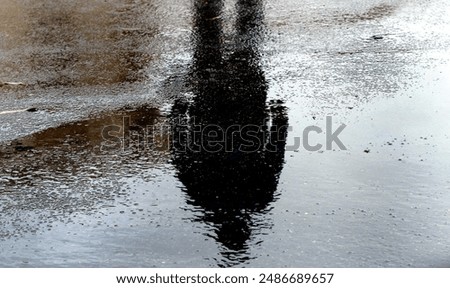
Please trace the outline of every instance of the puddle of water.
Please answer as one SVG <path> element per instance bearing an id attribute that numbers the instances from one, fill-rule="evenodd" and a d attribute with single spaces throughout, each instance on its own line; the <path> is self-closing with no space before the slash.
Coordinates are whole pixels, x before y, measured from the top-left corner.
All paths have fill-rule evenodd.
<path id="1" fill-rule="evenodd" d="M 448 218 L 448 135 L 430 137 L 439 133 L 448 114 L 447 84 L 443 76 L 450 73 L 440 53 L 416 50 L 419 44 L 407 38 L 372 39 L 374 32 L 393 24 L 397 33 L 404 26 L 393 20 L 392 6 L 381 4 L 343 14 L 350 32 L 333 29 L 313 37 L 323 27 L 299 25 L 301 16 L 287 26 L 295 32 L 273 36 L 283 42 L 262 45 L 264 38 L 283 30 L 273 20 L 298 3 L 271 2 L 268 12 L 260 1 L 237 1 L 235 20 L 231 25 L 223 15 L 229 4 L 218 1 L 199 1 L 193 9 L 193 58 L 187 74 L 175 84 L 168 80 L 174 102 L 168 114 L 149 106 L 125 109 L 42 131 L 0 147 L 0 262 L 2 266 L 61 267 L 195 267 L 222 266 L 251 267 L 315 266 L 366 267 L 447 266 L 446 252 L 450 246 Z M 348 124 L 344 141 L 349 151 L 286 151 L 286 146 L 309 124 L 318 126 L 327 114 L 338 115 L 334 119 Z M 233 132 L 231 144 L 242 144 L 253 151 L 247 154 L 231 145 L 231 151 L 216 150 L 221 145 L 216 136 L 237 124 L 241 127 L 259 128 L 248 135 Z M 207 127 L 211 133 L 197 139 L 198 131 Z M 293 127 L 286 138 L 286 129 L 271 129 L 289 124 Z M 136 28 L 126 28 L 123 33 L 140 35 Z M 56 26 L 67 27 L 67 20 L 59 19 Z M 441 49 L 446 39 L 440 39 L 434 49 Z M 417 75 L 437 69 L 427 77 Z M 154 130 L 155 126 L 171 129 Z M 46 45 L 54 43 L 51 37 Z"/>
<path id="2" fill-rule="evenodd" d="M 285 142 L 288 121 L 283 103 L 267 100 L 267 83 L 260 65 L 260 55 L 258 49 L 262 34 L 263 7 L 260 1 L 246 1 L 238 4 L 234 39 L 232 43 L 225 45 L 219 40 L 224 37 L 221 22 L 221 7 L 209 2 L 200 3 L 195 11 L 195 48 L 192 69 L 186 80 L 195 96 L 191 102 L 181 98 L 176 99 L 169 117 L 175 127 L 171 138 L 164 135 L 156 140 L 170 141 L 173 137 L 173 146 L 162 145 L 160 149 L 139 149 L 141 145 L 131 146 L 138 151 L 125 149 L 120 157 L 113 148 L 113 153 L 102 154 L 102 145 L 105 141 L 104 127 L 113 127 L 112 139 L 120 139 L 119 135 L 142 131 L 141 127 L 155 127 L 158 122 L 165 122 L 164 118 L 158 116 L 158 110 L 145 107 L 124 114 L 130 118 L 107 115 L 46 130 L 13 142 L 3 152 L 3 173 L 8 176 L 5 181 L 10 194 L 6 194 L 7 199 L 20 202 L 20 206 L 48 209 L 53 213 L 57 211 L 64 215 L 69 211 L 76 213 L 112 202 L 116 203 L 123 197 L 139 203 L 132 188 L 124 194 L 107 190 L 111 175 L 120 176 L 114 180 L 129 188 L 126 177 L 130 175 L 133 182 L 137 180 L 133 173 L 140 178 L 151 162 L 170 163 L 181 188 L 171 192 L 185 198 L 184 208 L 191 212 L 190 221 L 207 228 L 204 236 L 217 242 L 220 257 L 216 259 L 218 266 L 232 266 L 248 262 L 251 258 L 249 251 L 258 234 L 271 225 L 264 220 L 277 196 L 277 182 L 283 167 Z M 214 145 L 205 140 L 203 133 L 200 139 L 195 138 L 199 128 L 214 127 L 213 132 L 224 132 L 224 147 L 215 153 L 210 152 Z M 72 200 L 81 194 L 79 184 L 86 176 L 94 181 L 91 196 L 83 196 L 85 204 L 81 205 L 79 200 Z M 29 188 L 25 198 L 13 192 L 18 185 Z M 12 215 L 19 211 L 5 202 L 3 209 Z M 246 134 L 242 131 L 228 135 L 233 127 L 241 129 L 253 128 Z M 36 183 L 36 176 L 52 181 L 49 185 Z M 124 145 L 127 140 L 123 139 L 115 144 Z M 172 162 L 167 159 L 168 151 L 172 154 Z M 62 193 L 58 185 L 67 185 Z M 130 173 L 126 172 L 127 161 L 130 165 Z M 256 138 L 257 142 L 251 141 L 245 136 Z M 154 135 L 141 135 L 146 139 Z M 11 167 L 6 163 L 16 163 Z M 154 186 L 151 181 L 147 185 Z"/>
<path id="3" fill-rule="evenodd" d="M 1 164 L 0 190 L 2 195 L 2 213 L 6 222 L 17 213 L 29 213 L 36 216 L 31 216 L 29 220 L 47 218 L 49 222 L 58 221 L 68 222 L 73 213 L 85 213 L 106 205 L 113 205 L 115 201 L 126 193 L 126 179 L 131 177 L 140 169 L 149 171 L 155 166 L 167 162 L 168 149 L 167 145 L 168 137 L 163 129 L 154 134 L 152 130 L 143 130 L 148 126 L 159 125 L 165 121 L 157 109 L 148 107 L 121 110 L 83 121 L 76 122 L 45 130 L 2 146 L 0 150 Z M 36 231 L 37 227 L 32 228 L 19 224 L 14 227 L 5 225 L 1 233 L 3 237 L 18 236 L 24 231 Z M 115 132 L 109 133 L 108 127 L 112 127 Z M 106 128 L 109 134 L 104 133 Z"/>

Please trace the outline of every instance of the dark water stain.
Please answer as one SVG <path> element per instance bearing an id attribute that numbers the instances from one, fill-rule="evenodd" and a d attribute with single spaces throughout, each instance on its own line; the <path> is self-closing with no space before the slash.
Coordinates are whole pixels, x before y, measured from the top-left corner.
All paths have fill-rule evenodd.
<path id="1" fill-rule="evenodd" d="M 387 4 L 381 4 L 376 6 L 375 6 L 364 12 L 359 14 L 354 14 L 346 13 L 336 17 L 339 20 L 343 23 L 354 23 L 359 22 L 376 20 L 382 18 L 387 17 L 393 14 L 396 9 L 396 6 L 391 5 Z"/>
<path id="2" fill-rule="evenodd" d="M 88 119 L 66 124 L 45 130 L 12 142 L 12 147 L 26 146 L 32 149 L 49 149 L 57 147 L 71 146 L 67 149 L 74 151 L 85 150 L 89 149 L 89 151 L 100 153 L 100 148 L 109 139 L 104 137 L 105 135 L 104 129 L 111 126 L 119 128 L 113 131 L 118 138 L 124 139 L 124 127 L 129 130 L 129 127 L 143 127 L 155 125 L 162 117 L 157 108 L 145 106 L 135 108 L 124 108 L 114 112 L 110 112 Z"/>
<path id="3" fill-rule="evenodd" d="M 325 17 L 321 13 L 317 16 L 313 17 L 312 22 L 321 26 L 325 26 L 325 27 L 337 25 L 353 25 L 365 22 L 372 21 L 377 21 L 390 16 L 393 15 L 398 8 L 398 6 L 391 4 L 382 3 L 371 7 L 365 11 L 358 12 L 358 11 L 347 12 L 347 10 L 338 9 Z M 295 21 L 308 21 L 310 15 L 305 15 L 304 19 Z M 287 25 L 287 22 L 282 22 L 277 25 Z"/>
<path id="4" fill-rule="evenodd" d="M 66 176 L 65 171 L 84 166 L 90 162 L 94 166 L 105 165 L 114 158 L 119 157 L 124 164 L 128 161 L 132 162 L 140 157 L 145 156 L 148 162 L 157 162 L 159 156 L 166 154 L 168 150 L 168 142 L 170 138 L 164 129 L 157 130 L 145 128 L 159 126 L 164 127 L 165 117 L 161 115 L 157 108 L 144 106 L 136 108 L 125 108 L 89 119 L 66 124 L 39 132 L 4 144 L 0 147 L 1 169 L 2 175 L 15 174 L 19 176 L 36 176 L 33 172 L 39 172 L 38 174 L 60 176 L 60 180 L 64 181 Z M 20 179 L 16 179 L 11 183 L 15 186 L 21 184 Z"/>
<path id="5" fill-rule="evenodd" d="M 184 190 L 188 197 L 187 203 L 203 212 L 193 220 L 208 224 L 211 228 L 207 235 L 215 239 L 221 247 L 223 259 L 218 259 L 219 266 L 231 266 L 243 263 L 251 259 L 249 252 L 253 237 L 264 223 L 257 222 L 253 219 L 268 212 L 270 204 L 275 201 L 278 179 L 283 166 L 288 121 L 282 101 L 267 103 L 267 94 L 268 84 L 261 68 L 258 46 L 264 32 L 263 2 L 258 0 L 246 1 L 236 1 L 237 19 L 234 27 L 233 42 L 223 44 L 222 13 L 223 1 L 195 1 L 194 21 L 195 25 L 194 58 L 188 82 L 194 95 L 193 100 L 179 99 L 175 101 L 171 116 L 175 123 L 174 136 L 173 163 L 178 171 L 177 175 L 184 186 Z M 195 136 L 198 131 L 214 135 L 212 138 Z M 240 130 L 236 133 L 227 134 L 234 127 Z M 221 148 L 217 146 L 217 139 L 223 140 Z"/>

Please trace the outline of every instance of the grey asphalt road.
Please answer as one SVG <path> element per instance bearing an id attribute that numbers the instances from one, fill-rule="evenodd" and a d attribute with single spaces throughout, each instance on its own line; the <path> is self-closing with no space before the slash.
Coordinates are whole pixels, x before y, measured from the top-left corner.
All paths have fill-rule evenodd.
<path id="1" fill-rule="evenodd" d="M 346 1 L 163 1 L 63 1 L 0 0 L 0 267 L 450 267 L 450 148 L 448 115 L 450 111 L 450 2 L 443 0 L 413 1 L 400 0 Z M 262 126 L 263 131 L 254 135 L 259 144 L 251 153 L 180 150 L 178 146 L 199 144 L 194 140 L 197 122 L 201 127 Z M 332 129 L 346 125 L 339 137 L 346 149 L 335 144 L 326 150 L 327 116 L 331 116 Z M 308 151 L 303 144 L 305 127 L 316 126 L 325 132 L 310 138 L 309 145 L 322 144 L 318 151 Z M 174 121 L 182 125 L 184 135 L 172 130 Z M 213 147 L 200 138 L 203 149 Z M 249 144 L 245 139 L 238 137 L 234 141 Z"/>

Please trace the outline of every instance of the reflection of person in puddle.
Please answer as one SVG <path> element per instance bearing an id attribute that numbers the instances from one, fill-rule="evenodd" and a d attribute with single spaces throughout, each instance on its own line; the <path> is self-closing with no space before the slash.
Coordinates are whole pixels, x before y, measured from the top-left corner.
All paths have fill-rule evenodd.
<path id="1" fill-rule="evenodd" d="M 172 116 L 176 122 L 174 134 L 174 163 L 178 170 L 178 177 L 185 186 L 185 190 L 189 197 L 189 203 L 202 209 L 203 214 L 199 219 L 213 226 L 213 237 L 225 248 L 223 253 L 229 266 L 246 260 L 246 251 L 251 234 L 259 225 L 252 219 L 254 215 L 267 211 L 268 205 L 273 201 L 284 159 L 285 140 L 287 132 L 287 120 L 282 102 L 272 102 L 267 106 L 267 84 L 259 64 L 258 44 L 262 31 L 263 9 L 261 0 L 238 0 L 234 39 L 231 45 L 224 45 L 224 37 L 221 27 L 221 17 L 222 1 L 216 0 L 205 1 L 197 0 L 195 8 L 195 29 L 196 35 L 194 62 L 190 80 L 195 97 L 191 103 L 178 99 L 173 108 Z"/>

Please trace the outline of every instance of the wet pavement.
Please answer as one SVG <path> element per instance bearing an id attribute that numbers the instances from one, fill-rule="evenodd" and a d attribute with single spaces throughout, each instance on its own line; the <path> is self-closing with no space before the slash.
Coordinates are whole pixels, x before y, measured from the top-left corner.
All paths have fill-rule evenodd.
<path id="1" fill-rule="evenodd" d="M 448 113 L 450 109 L 450 2 L 442 0 L 420 1 L 303 1 L 301 5 L 295 1 L 146 1 L 0 1 L 0 101 L 0 267 L 402 267 L 450 267 L 450 149 Z M 326 130 L 326 116 L 332 116 L 333 128 L 346 124 L 340 138 L 348 150 L 326 150 L 324 133 L 310 140 L 325 146 L 315 153 L 293 145 L 306 127 L 314 125 Z M 252 142 L 241 134 L 231 134 L 230 150 L 217 149 L 217 133 L 236 127 L 247 127 Z M 197 137 L 198 128 L 212 128 L 206 138 Z"/>

